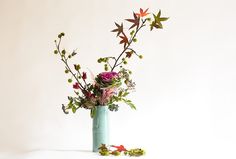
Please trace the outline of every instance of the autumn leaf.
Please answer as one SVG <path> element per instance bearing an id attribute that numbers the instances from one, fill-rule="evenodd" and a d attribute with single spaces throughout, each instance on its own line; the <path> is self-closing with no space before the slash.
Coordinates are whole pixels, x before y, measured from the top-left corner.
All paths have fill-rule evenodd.
<path id="1" fill-rule="evenodd" d="M 125 19 L 128 21 L 134 24 L 128 29 L 131 29 L 136 26 L 138 29 L 140 21 L 140 17 L 138 16 L 134 13 L 133 12 L 134 19 Z"/>
<path id="2" fill-rule="evenodd" d="M 128 43 L 128 39 L 125 35 L 123 36 L 119 36 L 121 39 L 120 44 L 124 44 L 124 46 L 125 48 Z"/>
<path id="3" fill-rule="evenodd" d="M 114 24 L 118 27 L 110 32 L 117 32 L 117 36 L 119 36 L 122 32 L 123 34 L 123 23 L 120 24 L 122 25 L 120 25 L 116 23 Z"/>
<path id="4" fill-rule="evenodd" d="M 150 29 L 152 30 L 154 27 L 158 29 L 162 29 L 163 27 L 161 22 L 164 21 L 168 20 L 170 18 L 166 17 L 161 17 L 161 10 L 158 10 L 160 11 L 156 14 L 158 15 L 153 14 L 154 20 L 151 24 L 150 26 L 152 27 Z"/>
<path id="5" fill-rule="evenodd" d="M 110 147 L 113 147 L 117 149 L 117 151 L 122 152 L 123 151 L 127 151 L 127 150 L 123 145 L 117 146 L 113 145 Z"/>
<path id="6" fill-rule="evenodd" d="M 156 22 L 152 22 L 150 25 L 150 27 L 151 31 L 152 31 L 154 27 L 158 29 L 162 29 L 163 28 L 161 23 L 161 25 L 160 25 L 157 23 Z"/>
<path id="7" fill-rule="evenodd" d="M 151 13 L 147 13 L 147 12 L 149 8 L 147 8 L 144 12 L 142 8 L 140 8 L 140 13 L 135 13 L 136 15 L 140 17 L 144 17 L 148 15 L 149 14 Z"/>
<path id="8" fill-rule="evenodd" d="M 130 58 L 132 56 L 133 52 L 134 51 L 129 51 L 127 52 L 126 53 L 126 57 Z"/>

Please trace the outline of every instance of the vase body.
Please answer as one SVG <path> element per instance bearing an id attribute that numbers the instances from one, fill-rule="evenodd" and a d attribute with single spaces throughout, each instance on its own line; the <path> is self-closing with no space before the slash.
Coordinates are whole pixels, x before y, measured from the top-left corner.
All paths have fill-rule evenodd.
<path id="1" fill-rule="evenodd" d="M 109 113 L 108 106 L 96 106 L 95 113 L 93 119 L 93 152 L 97 152 L 99 151 L 98 148 L 103 144 L 109 145 L 109 116 L 108 111 Z"/>

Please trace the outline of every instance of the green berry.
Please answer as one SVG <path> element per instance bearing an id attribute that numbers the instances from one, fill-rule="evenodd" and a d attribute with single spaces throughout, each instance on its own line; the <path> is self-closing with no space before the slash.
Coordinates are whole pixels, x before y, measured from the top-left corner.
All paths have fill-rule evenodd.
<path id="1" fill-rule="evenodd" d="M 133 42 L 137 42 L 137 39 L 135 38 L 134 37 Z"/>
<path id="2" fill-rule="evenodd" d="M 100 57 L 97 61 L 99 63 L 103 62 L 102 61 Z"/>
<path id="3" fill-rule="evenodd" d="M 143 59 L 143 55 L 139 55 L 139 58 L 142 59 Z"/>
<path id="4" fill-rule="evenodd" d="M 109 156 L 110 155 L 109 151 L 105 150 L 107 151 L 103 150 L 105 151 L 99 151 L 100 155 L 105 156 Z"/>
<path id="5" fill-rule="evenodd" d="M 69 70 L 65 70 L 65 73 L 69 73 Z"/>
<path id="6" fill-rule="evenodd" d="M 64 56 L 66 52 L 63 48 L 62 53 Z"/>
<path id="7" fill-rule="evenodd" d="M 72 81 L 72 79 L 68 79 L 68 82 L 71 83 Z"/>
<path id="8" fill-rule="evenodd" d="M 108 62 L 108 58 L 104 58 L 104 62 Z"/>
<path id="9" fill-rule="evenodd" d="M 59 52 L 56 50 L 54 50 L 54 54 L 57 54 Z"/>
<path id="10" fill-rule="evenodd" d="M 69 55 L 68 58 L 71 58 L 73 56 Z"/>
<path id="11" fill-rule="evenodd" d="M 135 32 L 133 29 L 130 33 L 130 34 L 132 37 Z"/>
<path id="12" fill-rule="evenodd" d="M 122 62 L 126 65 L 127 63 L 127 61 Z"/>
<path id="13" fill-rule="evenodd" d="M 59 35 L 64 36 L 65 36 L 65 33 L 63 32 Z"/>

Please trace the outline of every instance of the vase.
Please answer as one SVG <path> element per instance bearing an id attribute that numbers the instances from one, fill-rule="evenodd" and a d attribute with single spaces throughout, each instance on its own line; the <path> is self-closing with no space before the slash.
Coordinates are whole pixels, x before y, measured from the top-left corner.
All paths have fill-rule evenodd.
<path id="1" fill-rule="evenodd" d="M 108 114 L 109 110 L 108 111 L 108 106 L 96 106 L 94 115 L 93 120 L 93 152 L 98 152 L 99 150 L 98 148 L 103 144 L 109 145 L 109 118 Z"/>

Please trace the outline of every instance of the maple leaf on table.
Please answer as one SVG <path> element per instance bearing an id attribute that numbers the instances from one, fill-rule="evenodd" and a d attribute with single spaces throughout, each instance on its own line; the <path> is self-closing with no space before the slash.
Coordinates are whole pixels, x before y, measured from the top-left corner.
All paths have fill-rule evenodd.
<path id="1" fill-rule="evenodd" d="M 128 37 L 127 39 L 126 35 L 122 36 L 118 36 L 121 38 L 120 44 L 124 44 L 124 46 L 125 48 L 128 43 Z"/>
<path id="2" fill-rule="evenodd" d="M 120 25 L 116 23 L 114 24 L 118 27 L 117 28 L 112 30 L 111 32 L 117 32 L 117 36 L 119 36 L 122 32 L 123 34 L 123 23 L 120 24 L 122 25 Z"/>
<path id="3" fill-rule="evenodd" d="M 127 151 L 127 150 L 123 145 L 117 146 L 113 145 L 110 147 L 113 147 L 117 149 L 117 151 L 122 152 L 123 151 Z"/>
<path id="4" fill-rule="evenodd" d="M 154 20 L 151 24 L 151 31 L 154 27 L 157 28 L 158 30 L 158 28 L 162 29 L 163 27 L 161 22 L 164 21 L 168 20 L 170 18 L 166 17 L 161 17 L 161 10 L 158 10 L 160 11 L 156 14 L 158 15 L 153 14 Z"/>
<path id="5" fill-rule="evenodd" d="M 151 13 L 147 13 L 147 12 L 149 8 L 147 8 L 144 12 L 142 8 L 140 8 L 140 12 L 139 13 L 135 13 L 136 15 L 140 17 L 144 17 L 148 15 L 149 14 Z"/>
<path id="6" fill-rule="evenodd" d="M 140 17 L 138 16 L 134 13 L 133 12 L 134 19 L 125 19 L 128 21 L 134 24 L 128 29 L 131 29 L 136 26 L 138 29 L 140 22 Z"/>

